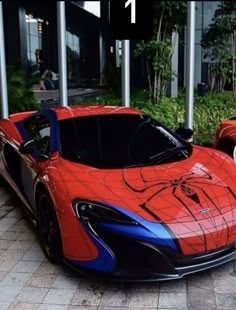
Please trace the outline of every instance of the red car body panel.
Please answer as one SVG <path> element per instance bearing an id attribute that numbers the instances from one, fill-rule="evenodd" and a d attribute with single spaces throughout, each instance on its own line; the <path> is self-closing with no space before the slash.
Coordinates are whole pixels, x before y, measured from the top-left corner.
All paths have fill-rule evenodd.
<path id="1" fill-rule="evenodd" d="M 85 106 L 81 105 L 83 106 L 74 106 L 73 108 L 69 108 L 59 107 L 52 109 L 56 112 L 58 121 L 59 120 L 67 119 L 69 118 L 83 116 L 93 115 L 104 114 L 111 114 L 109 113 L 116 114 L 121 114 L 125 113 L 130 114 L 143 114 L 143 112 L 139 111 L 136 109 L 123 107 L 111 106 Z"/>
<path id="2" fill-rule="evenodd" d="M 234 120 L 222 120 L 224 121 L 220 122 L 219 126 L 217 129 L 215 134 L 214 147 L 217 147 L 219 143 L 219 141 L 224 139 L 228 139 L 232 141 L 236 144 L 236 121 Z"/>

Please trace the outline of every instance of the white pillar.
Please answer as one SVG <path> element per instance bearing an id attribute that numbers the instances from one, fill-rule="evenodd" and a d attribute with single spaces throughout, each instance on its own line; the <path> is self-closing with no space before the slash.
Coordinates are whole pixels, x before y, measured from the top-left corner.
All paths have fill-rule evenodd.
<path id="1" fill-rule="evenodd" d="M 178 95 L 178 56 L 179 40 L 179 36 L 177 32 L 172 32 L 172 47 L 174 51 L 173 52 L 171 60 L 172 75 L 172 79 L 170 87 L 170 91 L 171 97 L 177 97 Z"/>
<path id="2" fill-rule="evenodd" d="M 57 21 L 58 43 L 58 58 L 59 70 L 60 100 L 60 106 L 68 106 L 67 82 L 67 66 L 66 45 L 66 29 L 65 8 L 65 1 L 57 1 Z"/>
<path id="3" fill-rule="evenodd" d="M 1 109 L 1 114 L 2 118 L 9 118 L 8 101 L 7 86 L 6 69 L 5 52 L 4 35 L 3 22 L 3 18 L 2 1 L 0 1 L 0 89 Z"/>
<path id="4" fill-rule="evenodd" d="M 126 107 L 130 107 L 130 41 L 128 40 L 122 40 L 122 105 Z"/>
<path id="5" fill-rule="evenodd" d="M 100 75 L 100 85 L 101 87 L 104 83 L 104 56 L 105 58 L 104 53 L 104 48 L 102 32 L 100 30 L 99 37 L 99 59 Z"/>
<path id="6" fill-rule="evenodd" d="M 120 41 L 118 40 L 116 40 L 115 47 L 116 45 L 115 49 L 116 55 L 116 68 L 119 68 L 120 66 Z"/>
<path id="7" fill-rule="evenodd" d="M 191 2 L 187 2 L 187 9 L 188 7 L 187 14 L 187 52 L 186 75 L 186 101 L 185 122 L 185 128 L 188 128 L 193 129 L 193 114 L 194 92 L 194 76 L 195 44 L 195 1 L 189 1 Z"/>

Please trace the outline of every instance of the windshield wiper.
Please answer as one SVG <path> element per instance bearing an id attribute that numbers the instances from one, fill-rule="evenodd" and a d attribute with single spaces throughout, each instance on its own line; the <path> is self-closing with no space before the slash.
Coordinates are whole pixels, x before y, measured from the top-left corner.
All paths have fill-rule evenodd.
<path id="1" fill-rule="evenodd" d="M 188 155 L 188 147 L 183 145 L 181 146 L 177 146 L 170 148 L 165 149 L 165 151 L 163 151 L 149 157 L 149 161 L 142 163 L 128 165 L 122 168 L 130 168 L 141 167 L 150 165 L 157 164 L 167 159 L 173 155 L 181 151 L 181 152 L 187 159 Z"/>
<path id="2" fill-rule="evenodd" d="M 162 162 L 162 161 L 167 159 L 171 156 L 181 151 L 182 154 L 187 158 L 188 155 L 187 146 L 181 145 L 183 146 L 177 146 L 170 148 L 168 148 L 161 152 L 151 156 L 149 158 L 152 164 L 153 163 L 158 163 Z M 182 151 L 185 150 L 185 152 Z"/>

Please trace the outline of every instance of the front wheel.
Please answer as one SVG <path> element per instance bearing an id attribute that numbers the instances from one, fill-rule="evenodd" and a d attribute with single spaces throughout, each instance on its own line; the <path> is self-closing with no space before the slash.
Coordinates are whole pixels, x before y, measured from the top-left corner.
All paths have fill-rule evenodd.
<path id="1" fill-rule="evenodd" d="M 38 226 L 40 237 L 41 244 L 44 252 L 48 259 L 52 262 L 57 263 L 61 261 L 63 256 L 62 243 L 61 238 L 60 229 L 56 213 L 53 203 L 49 195 L 46 191 L 42 191 L 39 195 L 37 206 L 37 218 Z"/>

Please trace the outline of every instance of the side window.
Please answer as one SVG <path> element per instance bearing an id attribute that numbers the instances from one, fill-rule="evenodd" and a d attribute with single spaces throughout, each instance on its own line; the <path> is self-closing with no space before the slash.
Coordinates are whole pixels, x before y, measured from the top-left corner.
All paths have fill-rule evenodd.
<path id="1" fill-rule="evenodd" d="M 34 117 L 29 119 L 27 119 L 24 123 L 24 128 L 28 137 L 29 140 L 34 140 L 36 149 L 42 154 L 45 155 L 49 155 L 50 153 L 50 130 L 51 132 L 50 124 L 49 120 L 44 116 L 42 115 L 38 115 Z"/>

